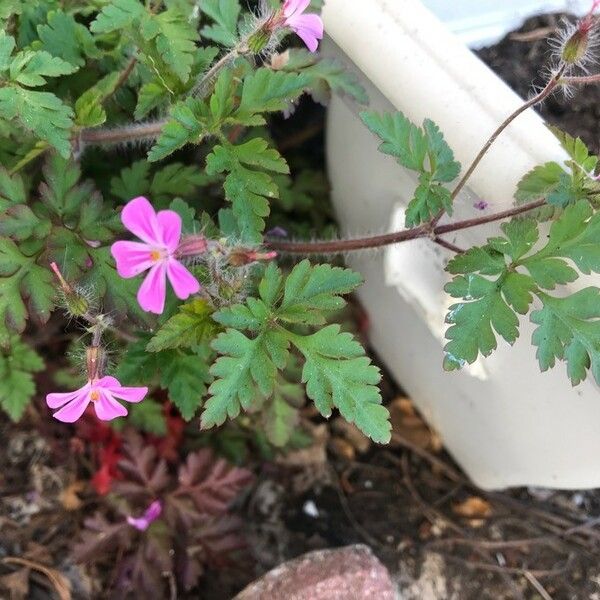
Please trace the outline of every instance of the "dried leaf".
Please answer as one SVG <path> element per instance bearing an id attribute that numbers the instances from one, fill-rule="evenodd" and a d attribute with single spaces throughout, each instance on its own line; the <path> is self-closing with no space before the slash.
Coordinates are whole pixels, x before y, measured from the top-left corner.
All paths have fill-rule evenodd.
<path id="1" fill-rule="evenodd" d="M 0 577 L 0 586 L 8 591 L 10 595 L 10 600 L 24 600 L 28 597 L 29 591 L 29 577 L 30 569 L 25 567 L 7 575 Z"/>
<path id="2" fill-rule="evenodd" d="M 60 495 L 60 501 L 63 507 L 68 511 L 77 511 L 82 505 L 82 500 L 80 499 L 78 494 L 85 489 L 86 485 L 85 481 L 76 481 L 68 485 L 68 487 L 64 489 Z"/>
<path id="3" fill-rule="evenodd" d="M 462 502 L 454 504 L 452 508 L 454 513 L 462 517 L 476 519 L 488 518 L 492 513 L 492 508 L 489 502 L 477 496 L 472 496 Z"/>

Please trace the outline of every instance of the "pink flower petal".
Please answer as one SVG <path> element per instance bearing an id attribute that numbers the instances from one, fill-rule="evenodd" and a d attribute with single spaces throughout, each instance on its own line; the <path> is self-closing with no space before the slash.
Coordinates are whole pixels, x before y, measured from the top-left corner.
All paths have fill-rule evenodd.
<path id="1" fill-rule="evenodd" d="M 116 262 L 117 270 L 118 274 L 124 278 L 131 278 L 136 276 L 152 267 L 155 263 L 151 257 L 152 247 L 147 244 L 137 242 L 119 241 L 113 244 L 111 248 L 111 252 Z"/>
<path id="2" fill-rule="evenodd" d="M 142 401 L 148 392 L 148 387 L 127 387 L 117 386 L 119 387 L 110 388 L 110 392 L 114 397 L 128 402 L 135 403 Z"/>
<path id="3" fill-rule="evenodd" d="M 127 409 L 115 400 L 110 392 L 104 388 L 98 388 L 99 398 L 94 404 L 95 411 L 97 416 L 100 420 L 107 421 L 113 420 L 114 418 L 126 416 L 128 413 Z"/>
<path id="4" fill-rule="evenodd" d="M 158 224 L 157 217 L 153 207 L 145 197 L 137 197 L 126 204 L 121 213 L 121 219 L 125 227 L 146 243 L 156 246 L 162 246 L 162 238 Z"/>
<path id="5" fill-rule="evenodd" d="M 148 529 L 150 522 L 144 517 L 136 518 L 128 516 L 126 520 L 129 525 L 140 531 L 144 531 Z"/>
<path id="6" fill-rule="evenodd" d="M 310 3 L 310 0 L 286 0 L 283 6 L 283 11 L 285 16 L 289 17 L 297 13 L 303 13 L 308 7 Z"/>
<path id="7" fill-rule="evenodd" d="M 176 212 L 169 210 L 165 210 L 158 212 L 157 217 L 158 225 L 161 232 L 163 243 L 170 253 L 174 253 L 177 249 L 181 238 L 182 221 L 180 216 Z"/>
<path id="8" fill-rule="evenodd" d="M 73 400 L 80 395 L 86 393 L 89 388 L 89 383 L 84 386 L 76 391 L 64 393 L 51 393 L 46 396 L 46 401 L 49 408 L 54 409 L 59 408 L 63 406 L 67 403 Z"/>
<path id="9" fill-rule="evenodd" d="M 94 384 L 94 387 L 99 387 L 107 389 L 118 387 L 120 387 L 120 383 L 115 377 L 111 376 L 104 376 L 96 381 Z"/>
<path id="10" fill-rule="evenodd" d="M 140 305 L 145 311 L 161 315 L 164 309 L 166 294 L 166 271 L 167 267 L 166 262 L 162 261 L 155 264 L 150 270 L 140 288 L 137 295 L 138 301 Z"/>
<path id="11" fill-rule="evenodd" d="M 304 42 L 311 52 L 315 52 L 318 48 L 318 40 L 323 39 L 323 23 L 320 17 L 315 14 L 309 14 L 305 15 L 295 15 L 286 22 Z"/>
<path id="12" fill-rule="evenodd" d="M 180 299 L 185 300 L 191 295 L 197 293 L 201 287 L 199 283 L 193 275 L 178 261 L 172 258 L 167 264 L 167 275 L 176 295 Z"/>
<path id="13" fill-rule="evenodd" d="M 62 422 L 68 423 L 72 423 L 78 420 L 82 416 L 90 402 L 90 392 L 89 388 L 84 391 L 83 387 L 77 396 L 60 409 L 60 410 L 53 414 L 54 418 Z"/>

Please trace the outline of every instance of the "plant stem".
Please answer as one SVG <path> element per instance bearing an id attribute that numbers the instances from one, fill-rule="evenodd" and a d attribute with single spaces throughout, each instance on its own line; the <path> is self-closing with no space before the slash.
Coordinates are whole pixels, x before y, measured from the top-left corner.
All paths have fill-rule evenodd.
<path id="1" fill-rule="evenodd" d="M 83 129 L 80 134 L 80 139 L 84 144 L 91 145 L 116 144 L 157 138 L 167 121 L 168 120 L 164 119 L 148 123 L 135 124 L 129 124 L 122 127 L 107 129 Z"/>
<path id="2" fill-rule="evenodd" d="M 518 117 L 528 109 L 538 104 L 548 97 L 564 79 L 561 79 L 565 69 L 564 64 L 548 82 L 544 88 L 536 95 L 522 105 L 507 117 L 497 128 L 486 142 L 477 155 L 452 192 L 451 196 L 454 201 L 464 187 L 491 147 L 508 126 Z M 431 226 L 435 227 L 444 214 L 442 209 L 431 222 Z"/>
<path id="3" fill-rule="evenodd" d="M 437 226 L 431 229 L 429 223 L 413 228 L 387 234 L 349 240 L 340 240 L 317 242 L 297 242 L 271 239 L 266 241 L 267 247 L 278 252 L 296 254 L 336 254 L 365 249 L 378 248 L 415 239 L 431 237 L 435 242 L 437 237 L 446 233 L 457 231 L 509 218 L 541 207 L 546 204 L 545 198 L 493 214 Z"/>
<path id="4" fill-rule="evenodd" d="M 579 76 L 563 77 L 560 81 L 561 84 L 566 85 L 581 85 L 594 84 L 600 82 L 600 74 L 592 74 L 594 75 L 583 76 Z"/>
<path id="5" fill-rule="evenodd" d="M 548 97 L 559 84 L 564 71 L 564 65 L 558 71 L 549 81 L 542 91 L 526 102 L 505 119 L 492 134 L 473 161 L 472 163 L 452 192 L 452 199 L 455 199 L 467 182 L 490 148 L 507 127 L 520 115 L 530 108 L 538 104 Z"/>
<path id="6" fill-rule="evenodd" d="M 137 56 L 133 55 L 120 75 L 112 89 L 103 97 L 102 102 L 104 102 L 113 96 L 116 92 L 127 80 L 131 74 L 134 68 L 137 63 Z"/>
<path id="7" fill-rule="evenodd" d="M 464 253 L 466 251 L 452 243 L 447 241 L 440 237 L 436 236 L 433 241 L 440 246 L 458 254 Z"/>

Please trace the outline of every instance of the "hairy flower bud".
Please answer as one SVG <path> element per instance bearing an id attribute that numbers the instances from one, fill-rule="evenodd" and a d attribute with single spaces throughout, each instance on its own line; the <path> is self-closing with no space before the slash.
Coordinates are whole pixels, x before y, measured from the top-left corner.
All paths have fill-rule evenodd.
<path id="1" fill-rule="evenodd" d="M 52 262 L 50 266 L 59 281 L 65 307 L 70 315 L 78 317 L 86 316 L 91 308 L 91 302 L 84 291 L 73 287 L 65 280 L 56 263 Z"/>

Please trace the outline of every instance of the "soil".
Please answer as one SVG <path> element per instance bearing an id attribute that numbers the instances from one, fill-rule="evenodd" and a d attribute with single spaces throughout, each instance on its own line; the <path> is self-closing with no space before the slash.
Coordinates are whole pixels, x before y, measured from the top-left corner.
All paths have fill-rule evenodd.
<path id="1" fill-rule="evenodd" d="M 388 448 L 376 447 L 334 423 L 323 424 L 309 409 L 304 416 L 306 426 L 314 429 L 314 446 L 257 466 L 257 481 L 241 508 L 254 567 L 208 573 L 193 597 L 211 600 L 227 600 L 254 578 L 282 562 L 311 550 L 360 543 L 368 544 L 390 570 L 405 600 L 474 600 L 511 598 L 600 599 L 600 568 L 598 564 L 600 493 L 524 489 L 492 494 L 475 488 L 442 449 L 438 439 L 424 424 L 389 376 L 384 377 L 383 398 L 395 411 L 393 444 Z M 4 557 L 24 555 L 26 548 L 33 561 L 46 563 L 69 577 L 74 589 L 73 598 L 91 598 L 89 588 L 107 588 L 110 575 L 73 564 L 68 550 L 84 519 L 97 507 L 95 495 L 82 493 L 83 504 L 74 510 L 65 509 L 64 492 L 83 472 L 60 433 L 33 415 L 20 427 L 0 425 L 4 451 L 0 453 L 0 578 L 14 571 L 1 561 Z M 548 55 L 546 40 L 522 42 L 510 36 L 494 47 L 482 50 L 478 54 L 524 97 Z M 551 122 L 584 139 L 596 151 L 600 150 L 600 89 L 588 88 L 569 101 L 557 97 L 549 100 L 540 111 Z M 275 120 L 272 133 L 286 152 L 307 157 L 314 169 L 323 169 L 323 109 L 305 100 L 288 126 Z M 37 571 L 31 577 L 29 599 L 53 598 L 52 585 Z M 519 32 L 532 32 L 557 24 L 560 17 L 552 15 L 529 20 Z M 41 398 L 49 381 L 39 380 Z"/>

